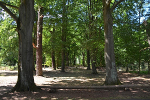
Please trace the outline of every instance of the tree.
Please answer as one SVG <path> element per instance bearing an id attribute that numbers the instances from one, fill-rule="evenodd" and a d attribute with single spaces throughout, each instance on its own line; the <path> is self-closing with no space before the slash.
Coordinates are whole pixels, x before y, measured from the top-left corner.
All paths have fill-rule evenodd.
<path id="1" fill-rule="evenodd" d="M 37 39 L 36 54 L 36 75 L 38 76 L 42 76 L 43 75 L 42 66 L 42 37 L 43 23 L 43 7 L 39 7 L 38 15 L 37 30 Z"/>
<path id="2" fill-rule="evenodd" d="M 92 72 L 93 74 L 97 74 L 96 65 L 96 53 L 97 49 L 96 51 L 97 47 L 96 49 L 94 38 L 96 37 L 96 32 L 97 34 L 96 29 L 94 24 L 96 23 L 94 23 L 95 19 L 95 16 L 93 15 L 94 11 L 93 8 L 94 10 L 95 1 L 91 0 L 89 2 L 88 11 L 89 9 L 89 29 L 90 33 L 89 37 L 92 41 L 92 47 L 90 51 L 92 52 L 90 52 L 91 54 L 91 58 L 92 68 Z"/>
<path id="3" fill-rule="evenodd" d="M 35 83 L 34 84 L 33 71 L 33 65 L 32 67 L 33 61 L 33 55 L 32 38 L 32 34 L 34 18 L 34 0 L 21 0 L 21 4 L 19 8 L 19 18 L 10 11 L 3 2 L 0 2 L 0 6 L 17 22 L 17 26 L 19 41 L 19 52 L 18 75 L 18 79 L 16 84 L 14 88 L 13 87 L 13 91 L 32 91 L 37 89 Z"/>
<path id="4" fill-rule="evenodd" d="M 150 19 L 148 19 L 148 20 L 143 22 L 144 25 L 146 30 L 147 40 L 149 47 L 144 48 L 143 50 L 148 48 L 149 49 L 150 49 L 150 27 L 149 29 L 150 25 Z M 148 59 L 148 72 L 150 75 L 150 59 Z M 148 56 L 148 58 L 149 58 L 149 57 Z M 150 50 L 149 50 L 149 51 L 150 51 Z"/>
<path id="5" fill-rule="evenodd" d="M 56 62 L 55 64 L 56 60 L 55 62 L 55 56 L 54 43 L 55 41 L 54 40 L 55 28 L 54 26 L 52 33 L 51 31 L 51 36 L 52 34 L 51 38 L 52 48 L 51 52 L 52 64 L 53 69 L 56 70 Z"/>
<path id="6" fill-rule="evenodd" d="M 15 66 L 18 61 L 18 40 L 17 33 L 14 27 L 15 27 L 17 26 L 13 24 L 14 20 L 11 18 L 10 17 L 7 13 L 4 12 L 2 12 L 1 15 L 3 15 L 5 13 L 5 18 L 3 19 L 1 19 L 0 26 L 1 26 L 0 29 L 0 64 L 5 64 L 9 66 Z M 9 24 L 8 26 L 8 22 L 10 22 Z"/>
<path id="7" fill-rule="evenodd" d="M 113 31 L 113 21 L 112 12 L 117 6 L 119 4 L 123 1 L 125 0 L 121 0 L 119 1 L 115 0 L 114 4 L 111 8 L 111 4 L 112 0 L 103 0 L 103 10 L 104 8 L 103 12 L 104 22 L 104 26 L 105 42 L 105 47 L 104 52 L 105 56 L 106 72 L 106 78 L 104 84 L 109 85 L 115 85 L 120 84 L 120 82 L 118 78 L 116 66 L 115 61 L 114 46 Z"/>
<path id="8" fill-rule="evenodd" d="M 62 14 L 62 59 L 61 68 L 61 72 L 65 72 L 65 49 L 66 45 L 65 47 L 66 38 L 67 26 L 67 17 L 66 10 L 67 12 L 66 5 L 66 0 L 63 0 L 63 4 L 62 9 L 63 9 Z"/>
<path id="9" fill-rule="evenodd" d="M 136 37 L 140 35 L 141 37 L 143 36 L 139 33 L 137 33 L 137 28 L 138 24 L 137 21 L 133 20 L 133 18 L 135 18 L 137 14 L 136 9 L 136 4 L 135 6 L 136 1 L 134 0 L 132 2 L 128 1 L 122 5 L 118 5 L 118 7 L 114 10 L 113 14 L 114 18 L 113 22 L 116 24 L 113 26 L 114 30 L 113 29 L 114 39 L 115 52 L 116 64 L 118 68 L 122 67 L 126 68 L 127 73 L 130 69 L 128 68 L 132 68 L 132 66 L 139 60 L 134 58 L 138 58 L 139 51 L 139 47 L 137 43 L 139 43 L 139 39 Z M 126 30 L 127 31 L 122 31 L 122 30 Z M 125 8 L 127 9 L 124 9 Z"/>
<path id="10" fill-rule="evenodd" d="M 91 70 L 90 65 L 90 52 L 87 48 L 87 70 Z"/>
<path id="11" fill-rule="evenodd" d="M 36 89 L 36 86 L 34 82 L 33 73 L 33 65 L 32 67 L 33 61 L 33 55 L 32 38 L 33 25 L 35 13 L 34 12 L 34 0 L 22 0 L 21 3 L 19 10 L 19 18 L 17 22 L 18 27 L 19 39 L 19 47 L 20 55 L 19 53 L 20 61 L 20 65 L 18 69 L 18 80 L 14 88 L 14 90 L 21 91 L 32 91 Z"/>

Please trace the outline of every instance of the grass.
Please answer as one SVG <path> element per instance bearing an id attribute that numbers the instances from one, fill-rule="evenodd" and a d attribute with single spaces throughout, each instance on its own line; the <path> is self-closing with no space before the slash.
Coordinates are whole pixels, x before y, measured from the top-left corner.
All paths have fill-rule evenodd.
<path id="1" fill-rule="evenodd" d="M 0 70 L 8 70 L 12 71 L 17 70 L 18 67 L 16 66 L 11 66 L 3 65 L 5 66 L 0 66 Z"/>
<path id="2" fill-rule="evenodd" d="M 147 75 L 150 74 L 150 73 L 147 72 L 149 71 L 140 71 L 140 74 L 139 71 L 128 71 L 131 73 L 139 74 L 143 75 Z"/>

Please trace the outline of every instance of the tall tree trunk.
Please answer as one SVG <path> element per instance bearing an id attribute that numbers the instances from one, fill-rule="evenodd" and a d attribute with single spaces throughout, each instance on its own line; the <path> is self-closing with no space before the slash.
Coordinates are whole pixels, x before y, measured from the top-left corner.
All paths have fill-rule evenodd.
<path id="1" fill-rule="evenodd" d="M 91 56 L 92 70 L 92 74 L 98 74 L 96 68 L 96 53 L 97 49 L 95 45 L 93 43 L 93 46 L 91 50 Z M 92 30 L 91 36 L 92 35 L 91 37 L 94 41 L 95 36 L 96 36 L 94 31 L 96 30 Z"/>
<path id="2" fill-rule="evenodd" d="M 67 19 L 66 14 L 66 0 L 63 0 L 63 7 L 62 20 L 63 24 L 62 22 L 62 59 L 61 72 L 65 72 L 65 46 L 66 48 L 65 44 L 66 40 L 66 36 L 67 28 L 65 27 L 67 27 L 66 23 L 67 25 L 66 21 L 66 17 Z"/>
<path id="3" fill-rule="evenodd" d="M 138 74 L 139 73 L 140 75 L 140 71 L 141 61 L 141 53 L 140 51 L 139 53 L 139 66 L 138 64 L 139 70 Z M 140 50 L 141 49 L 140 40 L 141 40 L 140 37 L 141 37 L 139 33 L 139 52 Z M 140 10 L 139 12 L 139 30 L 140 28 Z"/>
<path id="4" fill-rule="evenodd" d="M 149 46 L 150 48 L 150 27 L 149 29 L 150 25 L 150 24 L 146 22 L 146 26 L 145 24 L 146 30 L 147 38 Z M 148 72 L 150 75 L 150 57 L 148 60 Z M 149 51 L 150 51 L 150 50 L 149 49 Z"/>
<path id="5" fill-rule="evenodd" d="M 94 34 L 96 33 L 95 30 L 96 32 L 95 28 L 94 23 L 93 25 L 94 21 L 94 17 L 92 13 L 93 7 L 95 3 L 96 2 L 92 2 L 95 0 L 90 0 L 89 3 L 88 9 L 89 11 L 89 32 L 90 30 L 89 38 L 93 40 L 94 40 L 94 39 L 96 35 Z M 96 63 L 96 53 L 95 55 L 96 51 L 95 53 L 96 47 L 94 46 L 94 42 L 93 41 L 92 47 L 90 51 L 91 55 L 90 54 L 92 66 L 92 74 L 97 74 L 96 65 L 95 67 Z"/>
<path id="6" fill-rule="evenodd" d="M 106 68 L 106 78 L 104 84 L 107 85 L 116 85 L 120 84 L 120 82 L 118 78 L 116 66 L 115 61 L 114 46 L 113 30 L 113 22 L 112 13 L 110 7 L 111 0 L 103 0 L 103 5 L 104 9 L 103 7 L 104 11 L 103 13 L 104 19 L 104 24 L 105 40 L 105 46 L 104 53 Z"/>
<path id="7" fill-rule="evenodd" d="M 36 51 L 36 75 L 38 76 L 42 76 L 43 75 L 42 66 L 42 37 L 43 23 L 43 17 L 42 13 L 43 15 L 43 11 L 42 7 L 39 7 L 38 15 L 37 30 L 37 44 L 36 48 L 37 46 Z"/>
<path id="8" fill-rule="evenodd" d="M 66 55 L 66 66 L 69 66 L 69 51 L 71 50 L 67 50 Z"/>
<path id="9" fill-rule="evenodd" d="M 76 64 L 76 55 L 74 50 L 73 61 L 73 66 L 77 65 Z"/>
<path id="10" fill-rule="evenodd" d="M 59 68 L 61 65 L 61 58 L 60 60 L 61 56 L 61 52 L 58 52 L 57 56 L 56 54 L 56 66 L 59 70 Z"/>
<path id="11" fill-rule="evenodd" d="M 83 57 L 82 60 L 82 65 L 85 66 L 85 52 L 82 52 Z"/>
<path id="12" fill-rule="evenodd" d="M 91 57 L 92 67 L 92 74 L 98 74 L 96 68 L 96 57 L 95 53 L 96 55 L 95 51 L 96 51 L 95 49 L 92 53 Z"/>
<path id="13" fill-rule="evenodd" d="M 55 71 L 56 70 L 56 66 L 55 59 L 55 51 L 53 50 L 51 54 L 52 54 L 52 67 Z"/>
<path id="14" fill-rule="evenodd" d="M 18 65 L 18 79 L 16 84 L 14 88 L 13 87 L 13 91 L 33 91 L 37 89 L 35 83 L 34 84 L 33 71 L 33 55 L 32 38 L 33 25 L 34 19 L 34 0 L 23 0 L 21 3 L 19 11 L 19 18 L 17 24 L 18 28 L 19 40 L 19 61 L 20 63 Z"/>
<path id="15" fill-rule="evenodd" d="M 78 58 L 78 64 L 81 65 L 81 60 L 79 55 Z"/>
<path id="16" fill-rule="evenodd" d="M 36 39 L 37 41 L 37 21 L 34 26 L 34 32 L 33 43 L 36 44 L 37 44 Z M 36 55 L 36 49 L 33 48 L 33 70 L 36 71 L 35 67 Z"/>
<path id="17" fill-rule="evenodd" d="M 139 54 L 139 58 L 138 61 L 139 59 L 138 64 L 138 70 L 139 68 L 138 74 L 140 74 L 140 72 L 141 68 L 140 70 L 141 64 L 141 51 Z M 139 50 L 140 50 L 140 49 L 139 48 Z"/>
<path id="18" fill-rule="evenodd" d="M 87 70 L 91 70 L 90 65 L 90 52 L 91 51 L 87 50 Z"/>
<path id="19" fill-rule="evenodd" d="M 65 50 L 62 50 L 62 59 L 61 68 L 61 72 L 65 72 Z"/>
<path id="20" fill-rule="evenodd" d="M 130 72 L 129 71 L 129 64 L 125 64 L 126 68 L 126 73 Z M 128 62 L 128 58 L 126 58 L 125 62 Z"/>
<path id="21" fill-rule="evenodd" d="M 150 60 L 148 60 L 148 74 L 150 74 Z"/>
<path id="22" fill-rule="evenodd" d="M 96 53 L 97 49 L 94 43 L 91 49 L 91 56 L 92 70 L 92 74 L 98 74 L 96 68 Z M 93 25 L 92 27 L 91 25 L 91 39 L 93 39 L 94 40 L 96 36 L 96 30 Z M 92 16 L 92 22 L 94 20 Z M 95 29 L 95 30 L 94 31 L 94 29 Z"/>
<path id="23" fill-rule="evenodd" d="M 130 72 L 129 71 L 129 65 L 127 65 L 126 69 L 126 73 Z"/>
<path id="24" fill-rule="evenodd" d="M 54 47 L 55 49 L 54 44 L 55 41 L 54 40 L 55 28 L 56 27 L 54 27 L 52 32 L 51 33 L 52 36 L 51 37 L 52 49 L 51 55 L 52 59 L 52 67 L 55 71 L 56 69 L 56 65 L 55 56 L 55 52 Z"/>

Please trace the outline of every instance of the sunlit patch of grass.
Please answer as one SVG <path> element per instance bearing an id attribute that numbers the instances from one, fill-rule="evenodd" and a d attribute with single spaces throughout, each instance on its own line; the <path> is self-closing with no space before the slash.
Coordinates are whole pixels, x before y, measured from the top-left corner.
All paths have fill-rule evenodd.
<path id="1" fill-rule="evenodd" d="M 12 71 L 17 70 L 18 67 L 16 66 L 8 66 L 4 65 L 6 66 L 0 66 L 0 70 L 8 70 Z"/>

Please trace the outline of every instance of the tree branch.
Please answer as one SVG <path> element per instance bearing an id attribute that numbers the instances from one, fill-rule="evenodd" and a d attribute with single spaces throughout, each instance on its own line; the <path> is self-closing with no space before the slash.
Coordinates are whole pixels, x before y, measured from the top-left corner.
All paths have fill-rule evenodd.
<path id="1" fill-rule="evenodd" d="M 107 6 L 110 5 L 110 4 L 112 0 L 103 0 L 103 6 Z"/>
<path id="2" fill-rule="evenodd" d="M 13 5 L 7 4 L 1 1 L 0 2 L 1 3 L 4 5 L 17 9 L 19 9 L 19 7 Z"/>
<path id="3" fill-rule="evenodd" d="M 111 9 L 113 11 L 120 3 L 124 1 L 125 0 L 119 0 L 117 3 L 116 0 L 115 1 L 115 2 Z"/>
<path id="4" fill-rule="evenodd" d="M 104 0 L 106 6 L 107 5 L 108 7 L 108 4 L 109 6 L 112 0 Z"/>
<path id="5" fill-rule="evenodd" d="M 110 5 L 110 4 L 112 0 L 107 0 L 106 4 L 109 5 Z"/>
<path id="6" fill-rule="evenodd" d="M 17 23 L 17 19 L 18 19 L 16 15 L 11 12 L 3 3 L 4 2 L 0 2 L 0 6 L 12 17 Z"/>
<path id="7" fill-rule="evenodd" d="M 150 49 L 150 47 L 146 47 L 142 49 L 138 52 L 140 52 L 143 51 L 147 49 Z"/>

